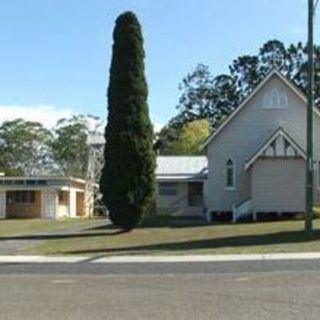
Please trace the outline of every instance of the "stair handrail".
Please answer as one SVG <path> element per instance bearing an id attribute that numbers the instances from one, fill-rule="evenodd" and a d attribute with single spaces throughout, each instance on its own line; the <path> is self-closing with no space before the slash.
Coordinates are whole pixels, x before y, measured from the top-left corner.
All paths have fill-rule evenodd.
<path id="1" fill-rule="evenodd" d="M 244 204 L 248 203 L 253 200 L 251 199 L 253 198 L 249 197 L 241 202 L 237 205 L 233 205 L 232 208 L 232 222 L 236 222 L 237 221 L 239 217 L 243 216 L 242 212 L 239 212 L 239 208 L 241 208 Z M 251 212 L 247 213 L 245 215 L 253 213 Z"/>

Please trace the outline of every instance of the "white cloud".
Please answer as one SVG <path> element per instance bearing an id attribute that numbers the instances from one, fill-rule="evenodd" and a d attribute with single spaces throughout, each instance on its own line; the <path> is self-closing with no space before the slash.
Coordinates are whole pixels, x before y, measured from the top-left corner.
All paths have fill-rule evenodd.
<path id="1" fill-rule="evenodd" d="M 35 106 L 29 105 L 0 105 L 0 124 L 5 121 L 10 121 L 19 118 L 30 121 L 34 121 L 42 123 L 46 127 L 50 129 L 54 126 L 59 119 L 64 118 L 68 118 L 75 114 L 74 108 L 62 108 L 54 106 L 44 105 L 39 105 Z M 90 130 L 98 129 L 99 131 L 103 132 L 105 124 L 100 118 L 94 119 L 89 117 L 87 118 L 88 126 Z M 163 128 L 165 124 L 160 122 L 154 121 L 153 124 L 155 132 L 158 132 Z"/>
<path id="2" fill-rule="evenodd" d="M 0 105 L 0 122 L 13 120 L 19 118 L 30 121 L 34 121 L 42 123 L 46 128 L 52 128 L 56 124 L 57 120 L 62 118 L 69 117 L 73 114 L 72 108 L 60 108 L 53 106 L 43 105 L 33 106 L 11 105 Z"/>

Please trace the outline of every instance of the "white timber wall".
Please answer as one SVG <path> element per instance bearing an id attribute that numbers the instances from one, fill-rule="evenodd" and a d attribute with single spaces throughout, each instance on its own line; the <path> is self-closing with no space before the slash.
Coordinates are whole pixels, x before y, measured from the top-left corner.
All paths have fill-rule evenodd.
<path id="1" fill-rule="evenodd" d="M 303 212 L 305 207 L 305 162 L 301 159 L 288 158 L 278 159 L 268 159 L 260 159 L 253 165 L 252 172 L 252 200 L 254 212 Z"/>
<path id="2" fill-rule="evenodd" d="M 56 215 L 58 207 L 58 198 L 56 190 L 45 190 L 41 192 L 41 214 L 42 218 L 51 219 L 56 219 Z"/>
<path id="3" fill-rule="evenodd" d="M 0 191 L 0 219 L 2 218 L 6 218 L 6 191 Z"/>
<path id="4" fill-rule="evenodd" d="M 209 167 L 207 198 L 209 211 L 232 211 L 232 206 L 237 205 L 251 197 L 251 171 L 246 171 L 244 168 L 246 162 L 258 149 L 275 130 L 281 127 L 304 149 L 306 144 L 306 112 L 307 108 L 305 102 L 299 98 L 283 83 L 278 79 L 273 77 L 248 103 L 229 123 L 208 146 L 208 169 Z M 273 88 L 277 88 L 282 93 L 286 93 L 288 101 L 288 107 L 276 109 L 265 108 L 263 102 L 264 95 L 272 91 Z M 229 158 L 235 163 L 235 189 L 229 191 L 226 187 L 226 164 Z M 314 136 L 319 138 L 320 132 L 320 120 L 318 116 L 313 116 L 314 132 Z M 315 142 L 314 149 L 314 157 L 315 161 L 320 161 L 320 144 Z M 315 188 L 315 203 L 320 203 L 320 194 L 318 198 Z"/>
<path id="5" fill-rule="evenodd" d="M 69 217 L 71 218 L 75 218 L 77 216 L 76 211 L 76 202 L 77 204 L 76 197 L 76 190 L 72 188 L 70 188 L 69 195 Z"/>
<path id="6" fill-rule="evenodd" d="M 201 216 L 203 213 L 203 205 L 199 206 L 189 206 L 188 201 L 188 182 L 176 182 L 177 190 L 177 194 L 169 196 L 161 195 L 157 191 L 157 212 L 159 215 L 166 214 L 174 216 Z"/>

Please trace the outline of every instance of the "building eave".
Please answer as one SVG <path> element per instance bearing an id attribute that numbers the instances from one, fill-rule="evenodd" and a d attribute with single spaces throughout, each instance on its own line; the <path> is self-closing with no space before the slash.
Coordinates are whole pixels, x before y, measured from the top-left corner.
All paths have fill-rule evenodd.
<path id="1" fill-rule="evenodd" d="M 269 138 L 266 139 L 252 156 L 246 161 L 245 166 L 245 170 L 248 170 L 270 145 L 270 144 L 280 136 L 281 136 L 287 140 L 290 144 L 305 161 L 306 157 L 306 154 L 304 150 L 299 145 L 282 127 L 280 127 L 272 133 Z"/>
<path id="2" fill-rule="evenodd" d="M 198 181 L 202 181 L 207 179 L 207 175 L 158 175 L 157 174 L 156 179 L 158 182 L 173 181 L 179 182 Z"/>

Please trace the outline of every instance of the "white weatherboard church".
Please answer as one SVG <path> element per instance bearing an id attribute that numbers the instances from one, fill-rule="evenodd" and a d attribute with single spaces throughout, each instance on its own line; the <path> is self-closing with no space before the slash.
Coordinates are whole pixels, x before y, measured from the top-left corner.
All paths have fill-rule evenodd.
<path id="1" fill-rule="evenodd" d="M 159 181 L 158 208 L 160 212 L 172 204 L 176 205 L 176 215 L 196 215 L 214 218 L 216 213 L 226 213 L 231 212 L 234 221 L 245 215 L 252 214 L 254 218 L 258 213 L 296 213 L 304 211 L 305 203 L 306 118 L 307 100 L 304 94 L 291 82 L 279 72 L 274 70 L 265 78 L 217 130 L 211 134 L 202 147 L 206 151 L 207 157 L 182 157 L 179 166 L 177 162 L 177 157 L 162 157 L 158 162 L 157 176 Z M 314 108 L 314 199 L 317 205 L 320 201 L 320 112 Z M 181 169 L 185 167 L 189 170 L 184 174 L 180 170 L 177 176 L 171 170 L 174 166 Z M 190 159 L 193 164 L 188 166 Z"/>

